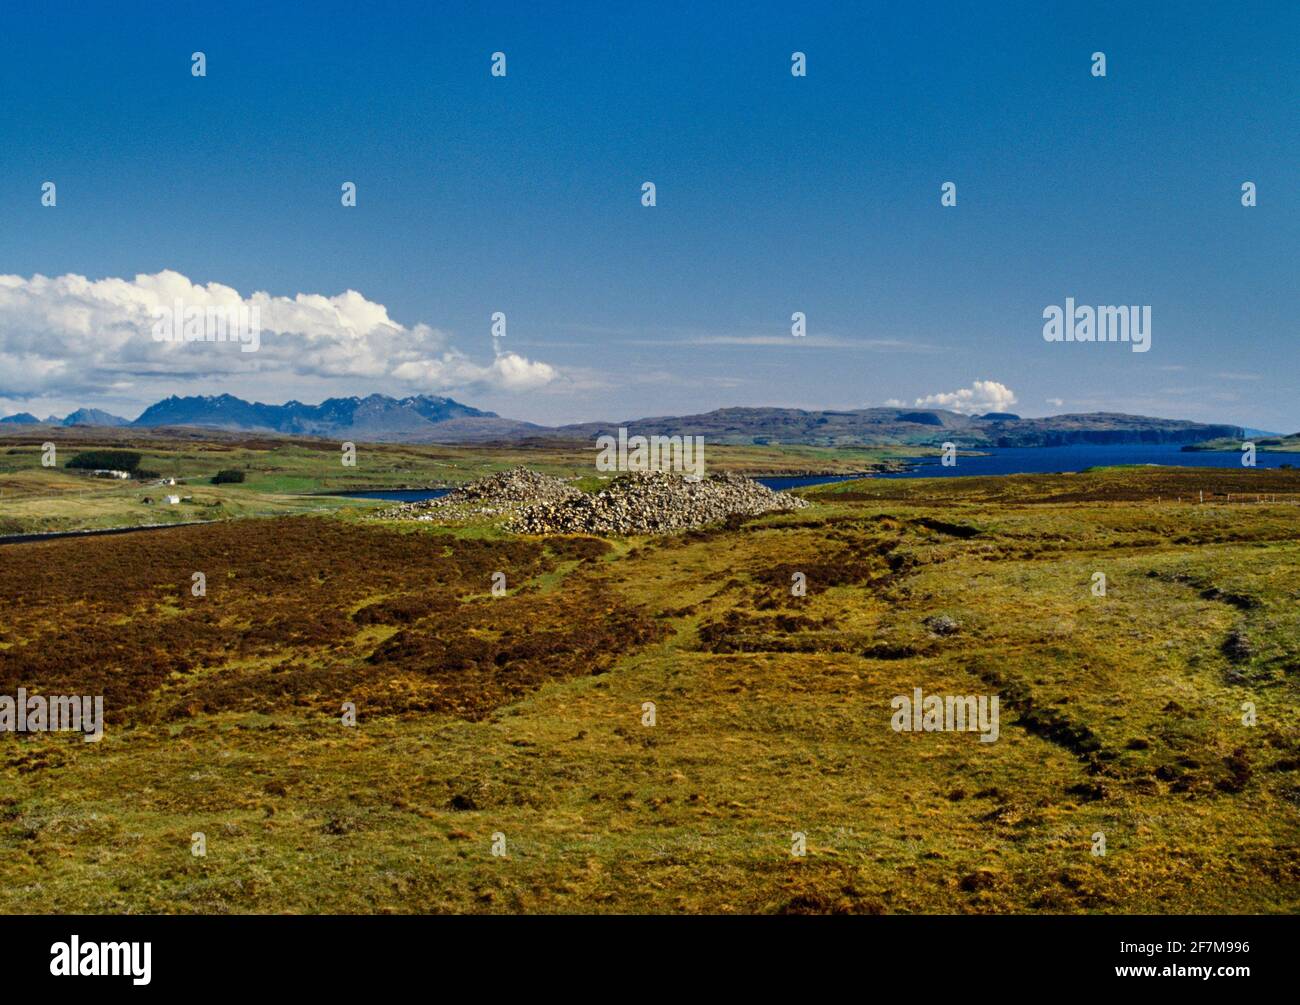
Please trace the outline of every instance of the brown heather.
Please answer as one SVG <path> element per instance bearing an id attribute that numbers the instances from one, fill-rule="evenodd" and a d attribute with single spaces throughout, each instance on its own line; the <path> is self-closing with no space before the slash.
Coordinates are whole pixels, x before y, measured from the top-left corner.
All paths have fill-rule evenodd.
<path id="1" fill-rule="evenodd" d="M 624 538 L 507 536 L 491 525 L 383 524 L 331 516 L 231 523 L 136 535 L 0 547 L 0 694 L 22 684 L 49 692 L 105 690 L 111 723 L 101 744 L 63 735 L 0 736 L 0 910 L 83 912 L 962 912 L 1293 913 L 1300 909 L 1300 471 L 1106 470 L 1075 475 L 853 482 L 804 493 L 813 506 L 675 534 Z M 1001 738 L 985 745 L 973 734 L 893 732 L 889 700 L 916 687 L 931 694 L 999 696 Z M 208 597 L 189 596 L 192 571 L 207 573 Z M 189 856 L 192 832 L 208 834 L 207 858 Z M 792 832 L 807 834 L 807 857 L 790 857 Z M 491 857 L 491 835 L 507 835 L 509 858 Z M 357 726 L 339 723 L 341 702 L 357 703 Z M 508 596 L 489 596 L 495 571 L 506 573 Z M 1107 597 L 1090 595 L 1093 572 L 1107 574 Z M 642 726 L 643 702 L 657 703 L 657 726 Z M 791 595 L 793 573 L 807 576 L 807 596 Z M 1242 724 L 1242 703 L 1254 703 L 1258 725 Z M 1095 833 L 1106 835 L 1107 856 L 1091 854 Z"/>

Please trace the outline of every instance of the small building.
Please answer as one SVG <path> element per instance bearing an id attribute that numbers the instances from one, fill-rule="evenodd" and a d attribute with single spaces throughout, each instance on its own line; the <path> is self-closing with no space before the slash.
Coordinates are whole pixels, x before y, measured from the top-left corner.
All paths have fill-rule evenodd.
<path id="1" fill-rule="evenodd" d="M 111 478 L 115 479 L 126 480 L 130 478 L 130 473 L 125 471 L 106 469 L 97 469 L 92 472 L 93 477 L 102 478 Z"/>
<path id="2" fill-rule="evenodd" d="M 181 501 L 180 495 L 168 495 L 163 498 L 165 498 L 165 502 L 169 505 L 178 505 Z"/>

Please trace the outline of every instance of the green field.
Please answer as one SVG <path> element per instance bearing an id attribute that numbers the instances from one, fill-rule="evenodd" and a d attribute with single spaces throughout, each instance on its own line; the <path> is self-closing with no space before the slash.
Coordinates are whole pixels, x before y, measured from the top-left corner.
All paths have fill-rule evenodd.
<path id="1" fill-rule="evenodd" d="M 328 496 L 345 491 L 455 486 L 524 463 L 547 474 L 574 479 L 587 490 L 602 484 L 594 469 L 595 451 L 591 444 L 563 442 L 537 447 L 356 444 L 355 465 L 345 467 L 340 443 L 330 441 L 253 438 L 213 433 L 180 439 L 161 434 L 69 430 L 44 434 L 39 440 L 12 434 L 0 436 L 0 535 L 107 528 L 374 507 L 374 503 Z M 885 458 L 934 453 L 920 448 L 834 448 L 803 446 L 740 447 L 721 445 L 709 447 L 707 469 L 761 475 L 813 472 L 854 473 L 896 463 Z M 179 480 L 176 487 L 98 479 L 63 466 L 80 451 L 105 448 L 140 452 L 140 468 Z M 211 486 L 211 477 L 224 468 L 245 472 L 244 483 Z M 44 435 L 56 436 L 56 466 L 42 467 Z M 160 502 L 165 493 L 193 497 L 175 506 Z"/>
<path id="2" fill-rule="evenodd" d="M 1300 471 L 1108 469 L 1074 475 L 852 482 L 806 492 L 814 507 L 719 529 L 657 539 L 515 538 L 488 524 L 451 530 L 320 514 L 0 547 L 0 692 L 105 693 L 109 727 L 96 745 L 65 734 L 0 736 L 0 909 L 9 912 L 1297 912 L 1300 896 Z M 974 732 L 894 732 L 890 700 L 920 687 L 930 694 L 998 696 L 1000 738 L 984 744 Z M 207 574 L 207 597 L 190 595 L 193 570 Z M 509 592 L 493 597 L 490 577 L 501 571 Z M 346 702 L 357 706 L 355 727 L 339 719 Z M 806 596 L 791 594 L 794 573 L 805 574 Z"/>
<path id="3" fill-rule="evenodd" d="M 1259 437 L 1252 440 L 1259 452 L 1288 453 L 1300 452 L 1300 433 L 1277 437 Z M 1193 450 L 1224 451 L 1240 452 L 1244 441 L 1233 439 L 1217 439 L 1194 445 Z"/>

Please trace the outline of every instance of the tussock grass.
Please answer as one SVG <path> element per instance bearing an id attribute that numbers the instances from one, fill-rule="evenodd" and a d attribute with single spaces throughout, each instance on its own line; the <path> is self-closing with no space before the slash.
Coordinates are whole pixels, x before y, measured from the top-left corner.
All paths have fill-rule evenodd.
<path id="1" fill-rule="evenodd" d="M 155 536 L 144 569 L 118 576 L 128 546 L 113 538 L 37 545 L 47 579 L 0 551 L 6 685 L 70 685 L 93 668 L 110 673 L 115 632 L 150 640 L 163 673 L 135 677 L 135 696 L 99 745 L 62 735 L 0 738 L 0 908 L 10 911 L 323 912 L 1297 912 L 1300 895 L 1300 509 L 1286 505 L 1175 507 L 1141 500 L 1202 482 L 1207 474 L 1130 469 L 1079 476 L 1029 476 L 1004 486 L 882 481 L 811 493 L 812 509 L 664 539 L 514 539 L 492 531 L 394 530 L 325 518 L 246 523 L 242 546 L 207 527 Z M 1001 739 L 981 744 L 976 733 L 894 733 L 889 699 L 920 687 L 932 694 L 998 694 Z M 262 556 L 238 565 L 248 597 L 228 588 L 207 629 L 168 587 L 195 559 L 243 549 Z M 55 661 L 22 661 L 14 655 L 101 623 L 103 641 Z M 511 594 L 485 598 L 480 580 L 501 566 Z M 336 719 L 345 695 L 359 696 L 355 729 Z M 207 834 L 207 857 L 190 856 L 192 832 Z M 806 596 L 790 594 L 792 572 L 807 574 Z M 793 833 L 806 835 L 807 857 L 791 857 Z M 1106 596 L 1091 595 L 1093 573 L 1106 574 Z M 656 726 L 641 725 L 646 701 L 656 703 Z M 490 854 L 496 833 L 505 835 L 507 858 Z M 1254 703 L 1257 725 L 1242 724 L 1242 703 Z M 172 672 L 189 652 L 197 671 Z"/>

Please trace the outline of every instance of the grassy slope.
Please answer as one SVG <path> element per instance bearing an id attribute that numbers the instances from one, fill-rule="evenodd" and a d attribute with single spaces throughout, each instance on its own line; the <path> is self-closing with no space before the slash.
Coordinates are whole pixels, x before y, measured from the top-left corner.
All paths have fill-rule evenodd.
<path id="1" fill-rule="evenodd" d="M 607 673 L 553 681 L 475 722 L 444 714 L 366 715 L 350 730 L 331 717 L 339 699 L 324 680 L 305 708 L 263 697 L 267 711 L 221 710 L 113 729 L 97 747 L 63 737 L 5 738 L 0 836 L 0 908 L 9 911 L 1300 911 L 1300 579 L 1300 518 L 1295 505 L 1140 505 L 1171 487 L 1189 496 L 1206 472 L 1107 471 L 1089 475 L 890 482 L 812 493 L 819 507 L 732 530 L 657 541 L 624 541 L 596 564 L 558 563 L 513 602 L 540 610 L 595 584 L 661 615 L 669 635 L 620 658 Z M 981 745 L 973 735 L 893 733 L 888 700 L 917 686 L 929 692 L 1003 694 L 1002 740 Z M 363 659 L 395 626 L 368 626 L 328 655 L 354 665 L 359 689 L 373 670 Z M 1234 664 L 1221 647 L 1234 628 L 1249 637 L 1253 655 Z M 943 612 L 961 623 L 957 635 L 934 637 L 921 622 Z M 1268 472 L 1274 491 L 1300 492 L 1300 475 Z M 252 673 L 265 658 L 203 670 L 204 675 Z M 807 572 L 809 596 L 789 596 L 790 569 Z M 790 857 L 791 832 L 807 833 L 808 857 Z M 207 833 L 207 858 L 189 855 L 191 832 Z M 1242 726 L 1240 704 L 1255 701 L 1260 724 Z M 1105 599 L 1088 591 L 1094 571 L 1108 575 Z M 657 726 L 640 724 L 645 700 L 658 703 Z M 492 834 L 506 835 L 509 858 L 491 856 Z M 1091 855 L 1094 833 L 1106 834 L 1107 856 Z M 462 604 L 505 603 L 476 592 Z M 419 633 L 437 633 L 436 619 L 416 624 Z M 165 692 L 196 685 L 177 677 Z"/>
<path id="2" fill-rule="evenodd" d="M 323 498 L 314 494 L 365 488 L 391 488 L 454 485 L 524 463 L 551 475 L 583 479 L 584 488 L 597 488 L 601 481 L 594 476 L 595 449 L 588 444 L 556 444 L 544 448 L 427 446 L 359 444 L 354 467 L 343 467 L 338 443 L 304 440 L 173 440 L 155 436 L 108 446 L 137 448 L 143 455 L 140 467 L 185 480 L 178 489 L 93 479 L 60 466 L 80 449 L 104 445 L 94 437 L 68 435 L 57 440 L 59 468 L 42 468 L 40 443 L 16 443 L 0 454 L 0 534 L 85 529 L 315 511 L 343 506 L 367 508 L 373 503 Z M 925 451 L 886 448 L 744 447 L 718 445 L 705 448 L 708 470 L 760 474 L 800 473 L 809 470 L 854 473 L 880 463 L 884 457 Z M 229 468 L 246 471 L 246 482 L 212 487 L 208 481 L 217 471 Z M 144 505 L 145 496 L 158 500 L 167 491 L 195 497 L 181 506 Z"/>
<path id="3" fill-rule="evenodd" d="M 1300 452 L 1300 433 L 1277 437 L 1261 437 L 1253 440 L 1259 452 L 1286 453 Z M 1193 449 L 1200 450 L 1241 452 L 1243 441 L 1234 439 L 1224 439 L 1220 438 L 1195 444 Z"/>

